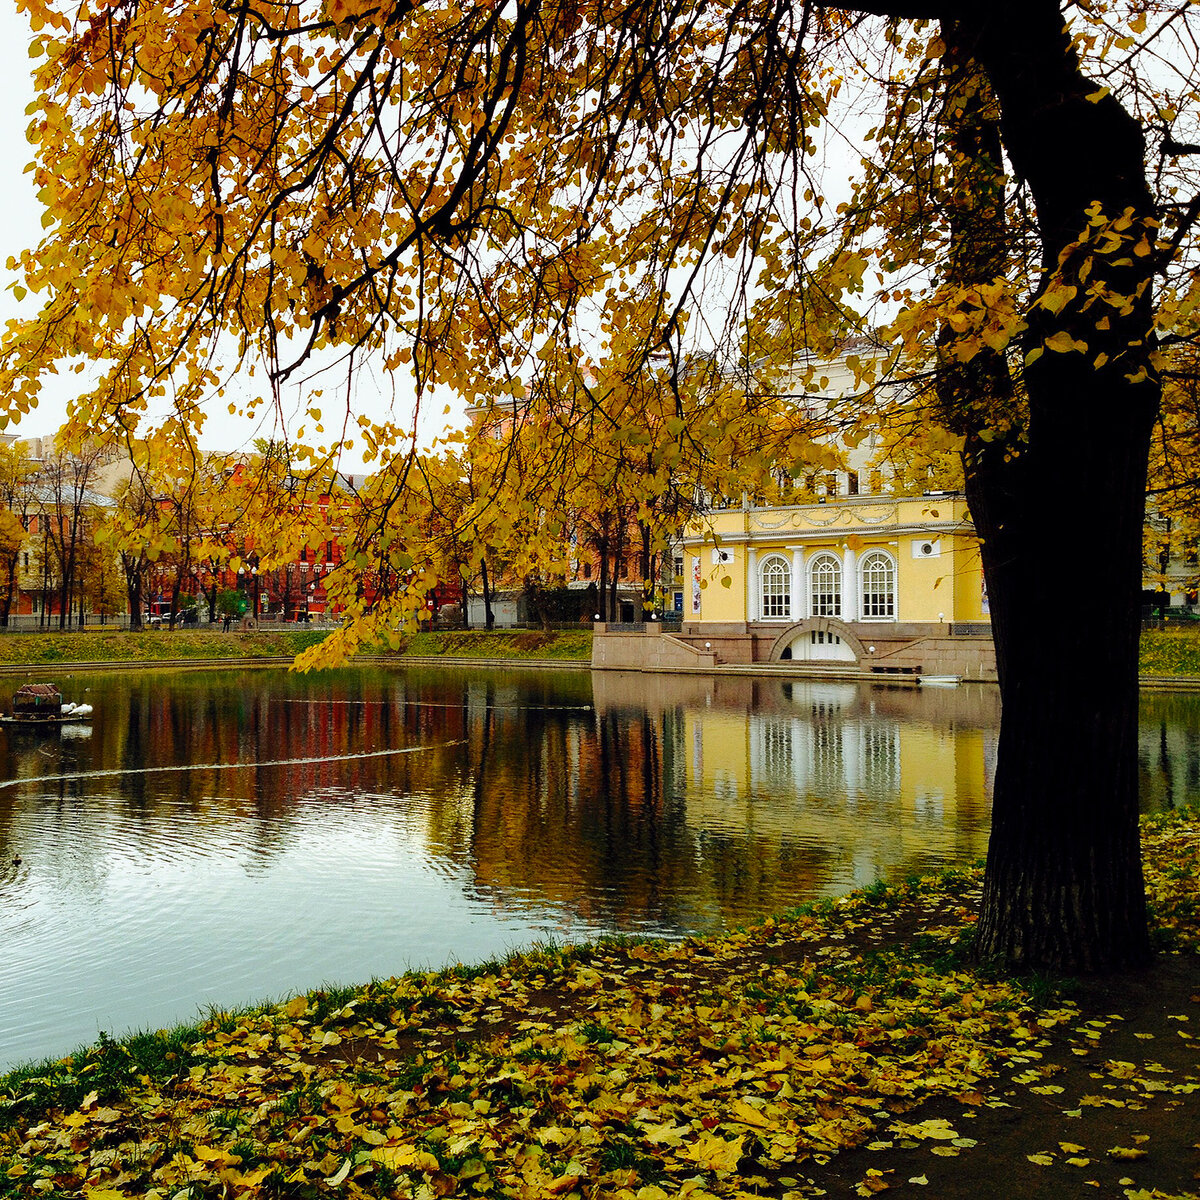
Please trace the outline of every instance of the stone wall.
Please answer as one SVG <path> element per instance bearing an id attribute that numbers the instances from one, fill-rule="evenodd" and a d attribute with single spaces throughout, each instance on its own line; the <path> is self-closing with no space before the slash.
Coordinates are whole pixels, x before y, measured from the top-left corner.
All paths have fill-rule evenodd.
<path id="1" fill-rule="evenodd" d="M 713 668 L 718 660 L 715 654 L 681 639 L 676 635 L 665 633 L 656 625 L 645 626 L 645 632 L 631 632 L 624 629 L 610 632 L 604 623 L 594 623 L 593 628 L 593 645 L 592 666 L 597 669 L 631 669 L 661 671 L 697 669 L 704 670 Z"/>
<path id="2" fill-rule="evenodd" d="M 659 670 L 707 669 L 718 665 L 743 666 L 770 662 L 782 628 L 731 623 L 685 623 L 679 635 L 664 634 L 654 625 L 645 626 L 646 632 L 631 632 L 625 629 L 609 631 L 603 624 L 596 624 L 592 666 L 602 669 Z M 940 624 L 885 625 L 873 622 L 846 622 L 841 625 L 861 646 L 858 669 L 880 675 L 958 675 L 965 678 L 989 681 L 996 680 L 995 650 L 990 636 L 957 636 Z M 820 661 L 794 664 L 798 673 L 807 667 L 819 671 Z"/>

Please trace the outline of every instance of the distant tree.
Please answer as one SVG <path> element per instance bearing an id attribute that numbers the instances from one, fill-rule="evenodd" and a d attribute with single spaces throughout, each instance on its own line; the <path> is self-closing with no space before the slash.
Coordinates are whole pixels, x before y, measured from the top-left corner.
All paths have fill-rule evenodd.
<path id="1" fill-rule="evenodd" d="M 216 599 L 216 612 L 223 617 L 238 618 L 244 615 L 248 607 L 248 602 L 244 592 L 237 589 L 226 589 L 219 592 Z"/>
<path id="2" fill-rule="evenodd" d="M 30 459 L 24 443 L 0 444 L 0 627 L 8 627 L 12 607 L 18 594 L 23 553 L 27 555 L 30 542 L 28 530 L 35 508 L 35 488 L 36 466 Z"/>
<path id="3" fill-rule="evenodd" d="M 71 619 L 72 604 L 79 582 L 78 572 L 85 546 L 91 535 L 92 522 L 88 519 L 102 499 L 96 491 L 100 468 L 113 457 L 112 445 L 96 440 L 80 443 L 71 448 L 65 440 L 57 440 L 52 454 L 41 462 L 38 474 L 38 496 L 39 518 L 45 533 L 45 548 L 53 557 L 58 583 L 59 628 L 64 629 Z"/>

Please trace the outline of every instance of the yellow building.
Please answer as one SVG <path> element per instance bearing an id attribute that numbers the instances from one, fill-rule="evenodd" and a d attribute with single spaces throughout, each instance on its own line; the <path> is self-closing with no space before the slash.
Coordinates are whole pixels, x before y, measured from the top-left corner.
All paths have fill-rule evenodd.
<path id="1" fill-rule="evenodd" d="M 978 678 L 995 677 L 989 614 L 978 543 L 962 496 L 932 492 L 922 496 L 830 495 L 813 504 L 758 507 L 747 501 L 741 507 L 716 510 L 686 532 L 683 540 L 685 585 L 681 637 L 696 648 L 702 644 L 724 662 L 797 661 L 851 666 L 874 672 L 957 674 Z"/>

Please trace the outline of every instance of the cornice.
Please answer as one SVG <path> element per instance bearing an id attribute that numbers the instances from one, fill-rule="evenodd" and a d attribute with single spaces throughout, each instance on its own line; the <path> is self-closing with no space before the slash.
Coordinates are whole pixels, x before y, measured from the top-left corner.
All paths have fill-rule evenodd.
<path id="1" fill-rule="evenodd" d="M 814 529 L 799 529 L 789 525 L 774 529 L 763 529 L 723 534 L 716 538 L 710 535 L 683 536 L 682 543 L 684 548 L 710 545 L 729 546 L 773 544 L 783 541 L 803 544 L 817 542 L 843 541 L 850 536 L 873 540 L 881 537 L 916 536 L 928 536 L 932 534 L 949 534 L 972 536 L 975 531 L 972 522 L 961 521 L 896 522 L 864 528 L 860 526 L 830 526 Z"/>

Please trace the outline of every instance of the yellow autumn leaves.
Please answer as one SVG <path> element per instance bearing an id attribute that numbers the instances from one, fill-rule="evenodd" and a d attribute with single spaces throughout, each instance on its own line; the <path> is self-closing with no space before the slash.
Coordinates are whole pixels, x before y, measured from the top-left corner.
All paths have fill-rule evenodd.
<path id="1" fill-rule="evenodd" d="M 241 1016 L 219 1014 L 189 1036 L 145 1035 L 125 1045 L 107 1041 L 66 1063 L 21 1071 L 0 1082 L 0 1196 L 114 1200 L 297 1195 L 433 1200 L 439 1196 L 574 1197 L 578 1200 L 707 1200 L 773 1194 L 795 1200 L 820 1193 L 811 1176 L 837 1155 L 861 1146 L 869 1157 L 855 1173 L 857 1195 L 872 1196 L 902 1179 L 926 1185 L 934 1165 L 977 1149 L 975 1114 L 1004 1104 L 1000 1088 L 1022 1087 L 1056 1105 L 1063 1068 L 1042 1058 L 1056 1030 L 1084 1056 L 1115 1022 L 1081 1017 L 1070 1004 L 1036 1005 L 1019 987 L 954 966 L 957 940 L 979 882 L 975 872 L 893 889 L 876 888 L 720 938 L 653 945 L 612 943 L 569 951 L 549 949 L 483 967 L 407 976 L 336 993 L 319 992 Z M 1146 833 L 1154 905 L 1183 945 L 1195 945 L 1200 887 L 1200 823 L 1172 818 L 1150 823 Z M 1178 1101 L 1198 1085 L 1100 1055 L 1070 1120 L 1092 1107 L 1142 1107 L 1156 1093 Z M 1028 1162 L 1048 1170 L 1141 1161 L 1147 1138 L 1136 1132 L 1095 1145 L 1080 1121 L 1078 1138 L 1029 1147 Z M 920 1106 L 939 1097 L 963 1117 L 927 1114 Z M 887 945 L 892 920 L 903 920 L 911 944 Z M 1180 1037 L 1191 1036 L 1187 1014 L 1179 1014 Z"/>
<path id="2" fill-rule="evenodd" d="M 319 995 L 208 1026 L 189 1049 L 187 1068 L 165 1082 L 135 1076 L 119 1091 L 8 1118 L 0 1168 L 12 1195 L 35 1197 L 50 1188 L 110 1200 L 117 1196 L 171 1197 L 186 1187 L 219 1188 L 227 1196 L 269 1194 L 285 1185 L 330 1195 L 571 1195 L 587 1180 L 588 1196 L 647 1200 L 660 1196 L 738 1196 L 767 1178 L 792 1179 L 791 1192 L 802 1186 L 804 1165 L 885 1135 L 946 1140 L 956 1136 L 944 1123 L 905 1124 L 896 1117 L 927 1097 L 968 1092 L 991 1074 L 994 1062 L 1029 1040 L 1032 1017 L 1017 989 L 889 956 L 872 965 L 839 946 L 871 913 L 860 898 L 716 941 L 542 954 L 476 975 L 413 976 L 370 986 L 335 1003 Z"/>

